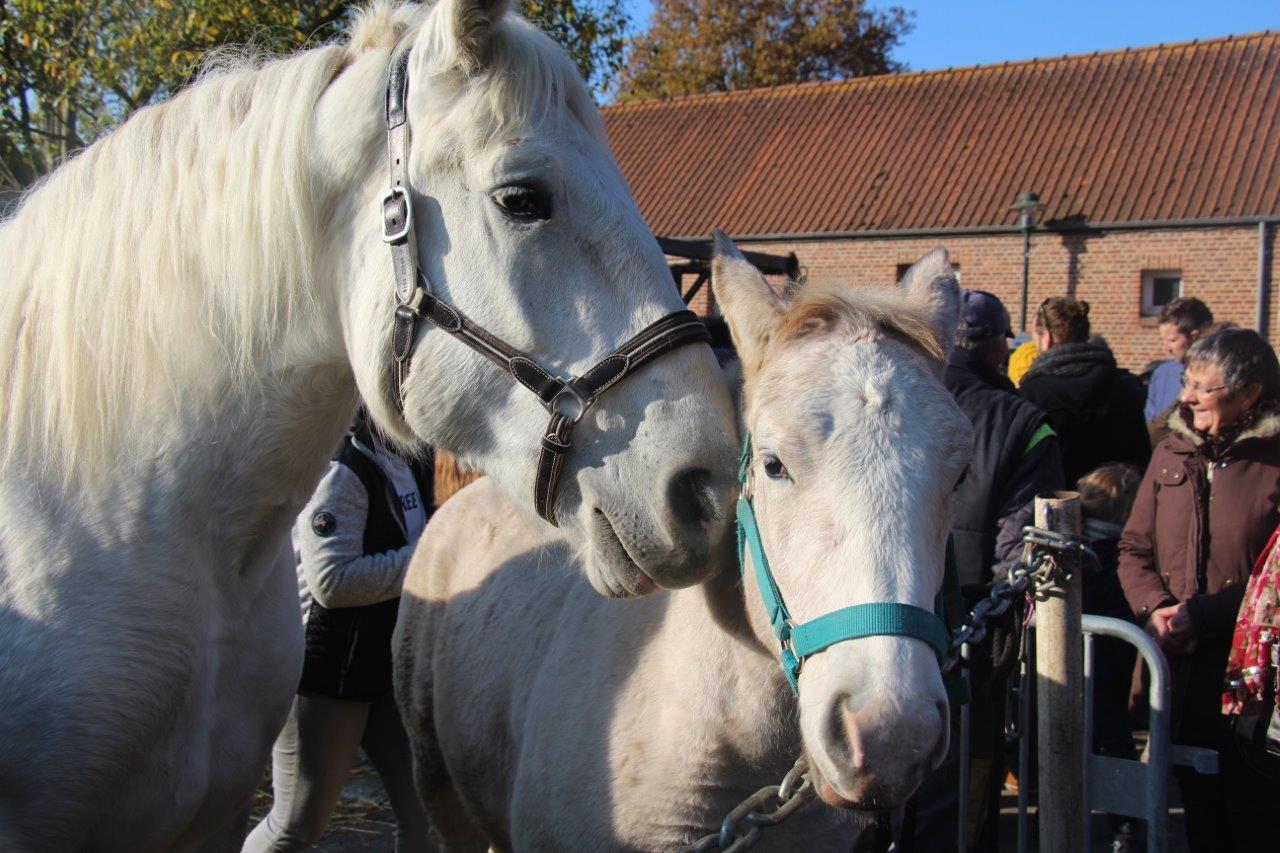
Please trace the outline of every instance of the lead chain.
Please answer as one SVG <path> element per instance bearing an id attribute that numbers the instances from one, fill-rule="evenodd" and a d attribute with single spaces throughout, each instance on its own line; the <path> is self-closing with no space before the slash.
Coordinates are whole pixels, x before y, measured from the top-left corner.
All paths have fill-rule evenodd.
<path id="1" fill-rule="evenodd" d="M 729 812 L 723 821 L 719 832 L 706 835 L 698 841 L 681 849 L 682 853 L 700 853 L 704 851 L 739 851 L 748 849 L 756 844 L 766 828 L 774 826 L 785 820 L 814 795 L 813 785 L 808 775 L 807 760 L 801 755 L 779 784 L 767 786 L 758 790 Z"/>

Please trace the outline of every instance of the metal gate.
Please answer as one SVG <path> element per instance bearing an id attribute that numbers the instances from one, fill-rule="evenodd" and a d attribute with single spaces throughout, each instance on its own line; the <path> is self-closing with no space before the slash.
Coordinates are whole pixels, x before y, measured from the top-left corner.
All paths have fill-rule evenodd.
<path id="1" fill-rule="evenodd" d="M 1171 744 L 1171 686 L 1168 662 L 1156 642 L 1135 625 L 1121 619 L 1083 614 L 1082 621 L 1084 652 L 1084 730 L 1085 768 L 1083 801 L 1087 809 L 1146 820 L 1147 828 L 1147 849 L 1153 853 L 1168 851 L 1168 785 L 1171 763 L 1189 765 L 1201 773 L 1217 773 L 1217 755 L 1211 750 Z M 1148 742 L 1142 761 L 1093 754 L 1094 636 L 1106 636 L 1124 640 L 1137 649 L 1150 672 Z M 1030 668 L 1025 661 L 1019 674 L 1017 731 L 1019 735 L 1017 850 L 1026 853 L 1029 847 L 1030 765 L 1030 739 L 1027 734 L 1031 718 Z M 967 741 L 967 708 L 962 714 L 962 737 Z M 961 774 L 962 786 L 968 774 Z M 968 792 L 962 792 L 962 805 Z"/>

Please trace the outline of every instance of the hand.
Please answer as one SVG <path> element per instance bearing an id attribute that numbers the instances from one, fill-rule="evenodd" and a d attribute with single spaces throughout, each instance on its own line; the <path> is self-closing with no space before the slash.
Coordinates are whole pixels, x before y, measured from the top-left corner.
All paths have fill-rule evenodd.
<path id="1" fill-rule="evenodd" d="M 1195 651 L 1197 640 L 1191 620 L 1184 602 L 1179 604 L 1159 608 L 1152 613 L 1147 627 L 1148 631 L 1167 652 L 1177 654 L 1189 654 Z"/>

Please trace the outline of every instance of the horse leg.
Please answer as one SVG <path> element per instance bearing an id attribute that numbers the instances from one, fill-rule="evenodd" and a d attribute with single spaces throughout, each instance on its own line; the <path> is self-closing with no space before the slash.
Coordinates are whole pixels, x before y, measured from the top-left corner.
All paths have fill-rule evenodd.
<path id="1" fill-rule="evenodd" d="M 433 605 L 407 594 L 402 599 L 397 626 L 393 639 L 393 673 L 396 703 L 403 728 L 408 737 L 412 764 L 413 785 L 428 821 L 427 849 L 445 851 L 488 851 L 490 847 L 488 839 L 471 819 L 446 770 L 435 725 L 433 699 L 433 675 L 428 642 Z"/>
<path id="2" fill-rule="evenodd" d="M 471 819 L 446 769 L 437 738 L 431 706 L 429 685 L 420 682 L 413 696 L 399 703 L 406 726 L 411 735 L 409 741 L 412 764 L 413 783 L 428 821 L 427 849 L 442 851 L 489 851 L 489 840 Z"/>
<path id="3" fill-rule="evenodd" d="M 431 760 L 434 765 L 433 769 L 424 769 L 425 764 L 415 750 L 413 761 L 415 778 L 418 789 L 422 794 L 429 818 L 432 832 L 431 840 L 436 850 L 462 853 L 483 852 L 502 849 L 491 845 L 487 837 L 470 818 L 466 808 L 447 774 L 444 770 L 438 752 Z"/>

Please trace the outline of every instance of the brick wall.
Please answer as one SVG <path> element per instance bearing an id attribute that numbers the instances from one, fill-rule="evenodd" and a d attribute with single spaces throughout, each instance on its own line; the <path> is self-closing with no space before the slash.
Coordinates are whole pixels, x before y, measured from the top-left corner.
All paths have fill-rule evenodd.
<path id="1" fill-rule="evenodd" d="M 1071 295 L 1090 302 L 1093 329 L 1107 339 L 1122 366 L 1136 370 L 1152 359 L 1162 358 L 1154 318 L 1141 317 L 1143 269 L 1174 269 L 1183 272 L 1183 294 L 1204 299 L 1218 319 L 1254 327 L 1258 253 L 1258 228 L 1254 226 L 1140 231 L 1115 231 L 1089 236 L 1047 233 L 1034 235 L 1030 269 L 1029 321 L 1033 321 L 1035 309 L 1043 299 L 1055 295 Z M 947 248 L 965 286 L 993 291 L 1004 300 L 1018 326 L 1022 270 L 1022 237 L 1018 235 L 937 238 L 743 243 L 742 247 L 779 254 L 795 251 L 808 280 L 847 281 L 858 284 L 893 282 L 899 264 L 913 262 L 930 249 L 940 245 Z M 1280 287 L 1274 227 L 1270 229 L 1270 278 L 1272 294 L 1267 307 L 1271 343 L 1278 344 L 1276 289 Z M 694 308 L 706 308 L 700 293 Z"/>

